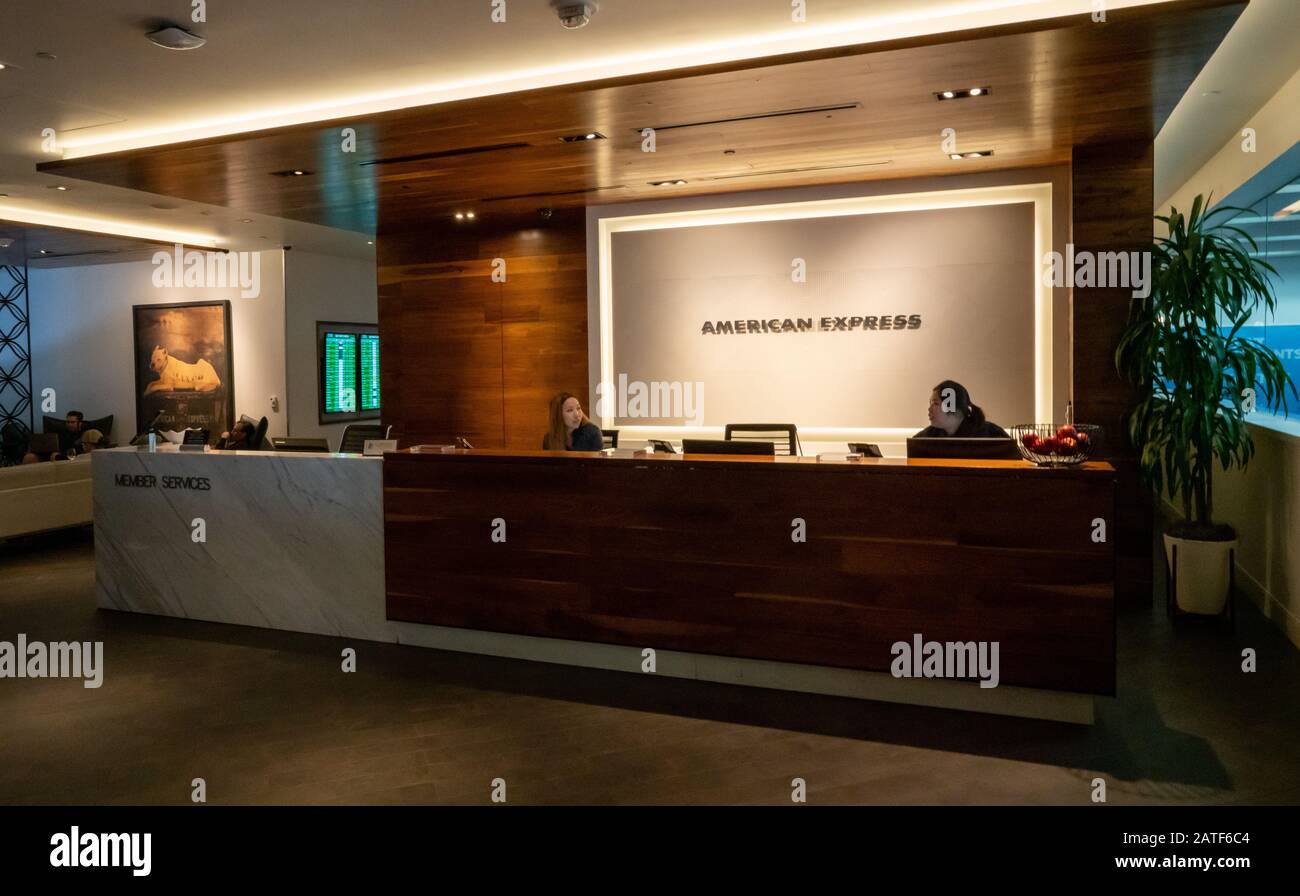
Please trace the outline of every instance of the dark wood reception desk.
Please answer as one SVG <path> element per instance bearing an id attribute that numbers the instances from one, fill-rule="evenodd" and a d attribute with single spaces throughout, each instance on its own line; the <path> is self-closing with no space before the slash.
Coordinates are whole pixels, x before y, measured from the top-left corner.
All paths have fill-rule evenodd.
<path id="1" fill-rule="evenodd" d="M 1072 469 L 1040 469 L 1019 461 L 893 460 L 818 463 L 817 459 L 687 455 L 617 456 L 476 450 L 442 454 L 387 454 L 384 465 L 386 612 L 391 621 L 700 654 L 889 673 L 896 642 L 998 642 L 1001 685 L 1111 695 L 1115 686 L 1114 557 L 1109 533 L 1114 517 L 1114 470 L 1097 462 Z"/>

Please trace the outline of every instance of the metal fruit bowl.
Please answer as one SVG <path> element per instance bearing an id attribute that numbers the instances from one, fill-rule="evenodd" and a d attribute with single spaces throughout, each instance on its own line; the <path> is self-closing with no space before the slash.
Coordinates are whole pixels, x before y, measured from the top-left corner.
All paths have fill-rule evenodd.
<path id="1" fill-rule="evenodd" d="M 1024 459 L 1040 466 L 1073 466 L 1085 462 L 1097 450 L 1102 438 L 1102 426 L 1088 424 L 1024 424 L 1011 427 L 1009 432 Z"/>

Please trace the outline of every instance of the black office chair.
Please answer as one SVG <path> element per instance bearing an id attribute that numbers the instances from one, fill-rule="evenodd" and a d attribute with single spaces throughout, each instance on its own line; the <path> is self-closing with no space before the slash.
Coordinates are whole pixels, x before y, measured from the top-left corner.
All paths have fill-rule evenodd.
<path id="1" fill-rule="evenodd" d="M 246 415 L 241 415 L 240 420 L 251 424 L 254 426 L 253 436 L 250 440 L 251 450 L 269 450 L 266 441 L 266 434 L 269 427 L 269 422 L 267 417 L 263 416 L 257 421 Z"/>
<path id="2" fill-rule="evenodd" d="M 602 430 L 603 444 L 603 448 L 617 448 L 619 432 L 618 430 Z"/>
<path id="3" fill-rule="evenodd" d="M 381 440 L 388 439 L 392 426 L 365 424 L 350 424 L 345 429 L 341 442 L 339 453 L 362 453 L 364 449 L 364 443 L 368 440 Z"/>
<path id="4" fill-rule="evenodd" d="M 776 454 L 795 456 L 801 454 L 797 432 L 797 427 L 793 424 L 726 424 L 724 437 L 726 441 L 745 441 L 770 442 L 774 444 Z"/>

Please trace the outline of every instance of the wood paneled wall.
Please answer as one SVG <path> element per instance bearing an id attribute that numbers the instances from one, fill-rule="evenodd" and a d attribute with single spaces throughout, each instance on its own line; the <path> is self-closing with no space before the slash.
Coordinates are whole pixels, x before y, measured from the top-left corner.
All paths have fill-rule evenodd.
<path id="1" fill-rule="evenodd" d="M 1135 452 L 1125 434 L 1125 416 L 1135 403 L 1135 391 L 1119 377 L 1113 357 L 1126 324 L 1132 288 L 1075 288 L 1071 308 L 1072 387 L 1076 420 L 1104 425 L 1107 438 L 1105 453 L 1119 473 L 1115 539 L 1117 551 L 1119 596 L 1150 601 L 1152 592 L 1153 499 L 1139 481 Z M 1076 253 L 1149 251 L 1152 239 L 1154 146 L 1150 139 L 1075 147 L 1072 164 L 1073 241 Z"/>
<path id="2" fill-rule="evenodd" d="M 574 392 L 588 407 L 587 324 L 585 211 L 557 210 L 552 218 L 481 219 L 473 222 L 439 221 L 420 233 L 381 234 L 377 239 L 384 418 L 402 444 L 445 443 L 461 435 L 476 447 L 538 449 L 546 428 L 548 399 L 559 390 Z M 505 261 L 505 282 L 493 281 L 494 258 Z"/>

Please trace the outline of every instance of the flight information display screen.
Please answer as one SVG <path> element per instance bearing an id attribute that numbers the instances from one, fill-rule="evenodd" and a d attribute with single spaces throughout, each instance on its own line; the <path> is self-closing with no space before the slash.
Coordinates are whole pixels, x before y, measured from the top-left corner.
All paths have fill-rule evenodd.
<path id="1" fill-rule="evenodd" d="M 360 334 L 360 382 L 361 410 L 366 411 L 377 411 L 380 407 L 379 339 L 378 334 Z"/>
<path id="2" fill-rule="evenodd" d="M 357 409 L 357 380 L 358 334 L 326 332 L 323 336 L 322 357 L 323 408 L 324 414 L 356 413 Z"/>
<path id="3" fill-rule="evenodd" d="M 381 419 L 380 380 L 380 350 L 378 325 L 369 323 L 316 321 L 319 380 L 319 424 L 342 423 Z"/>

